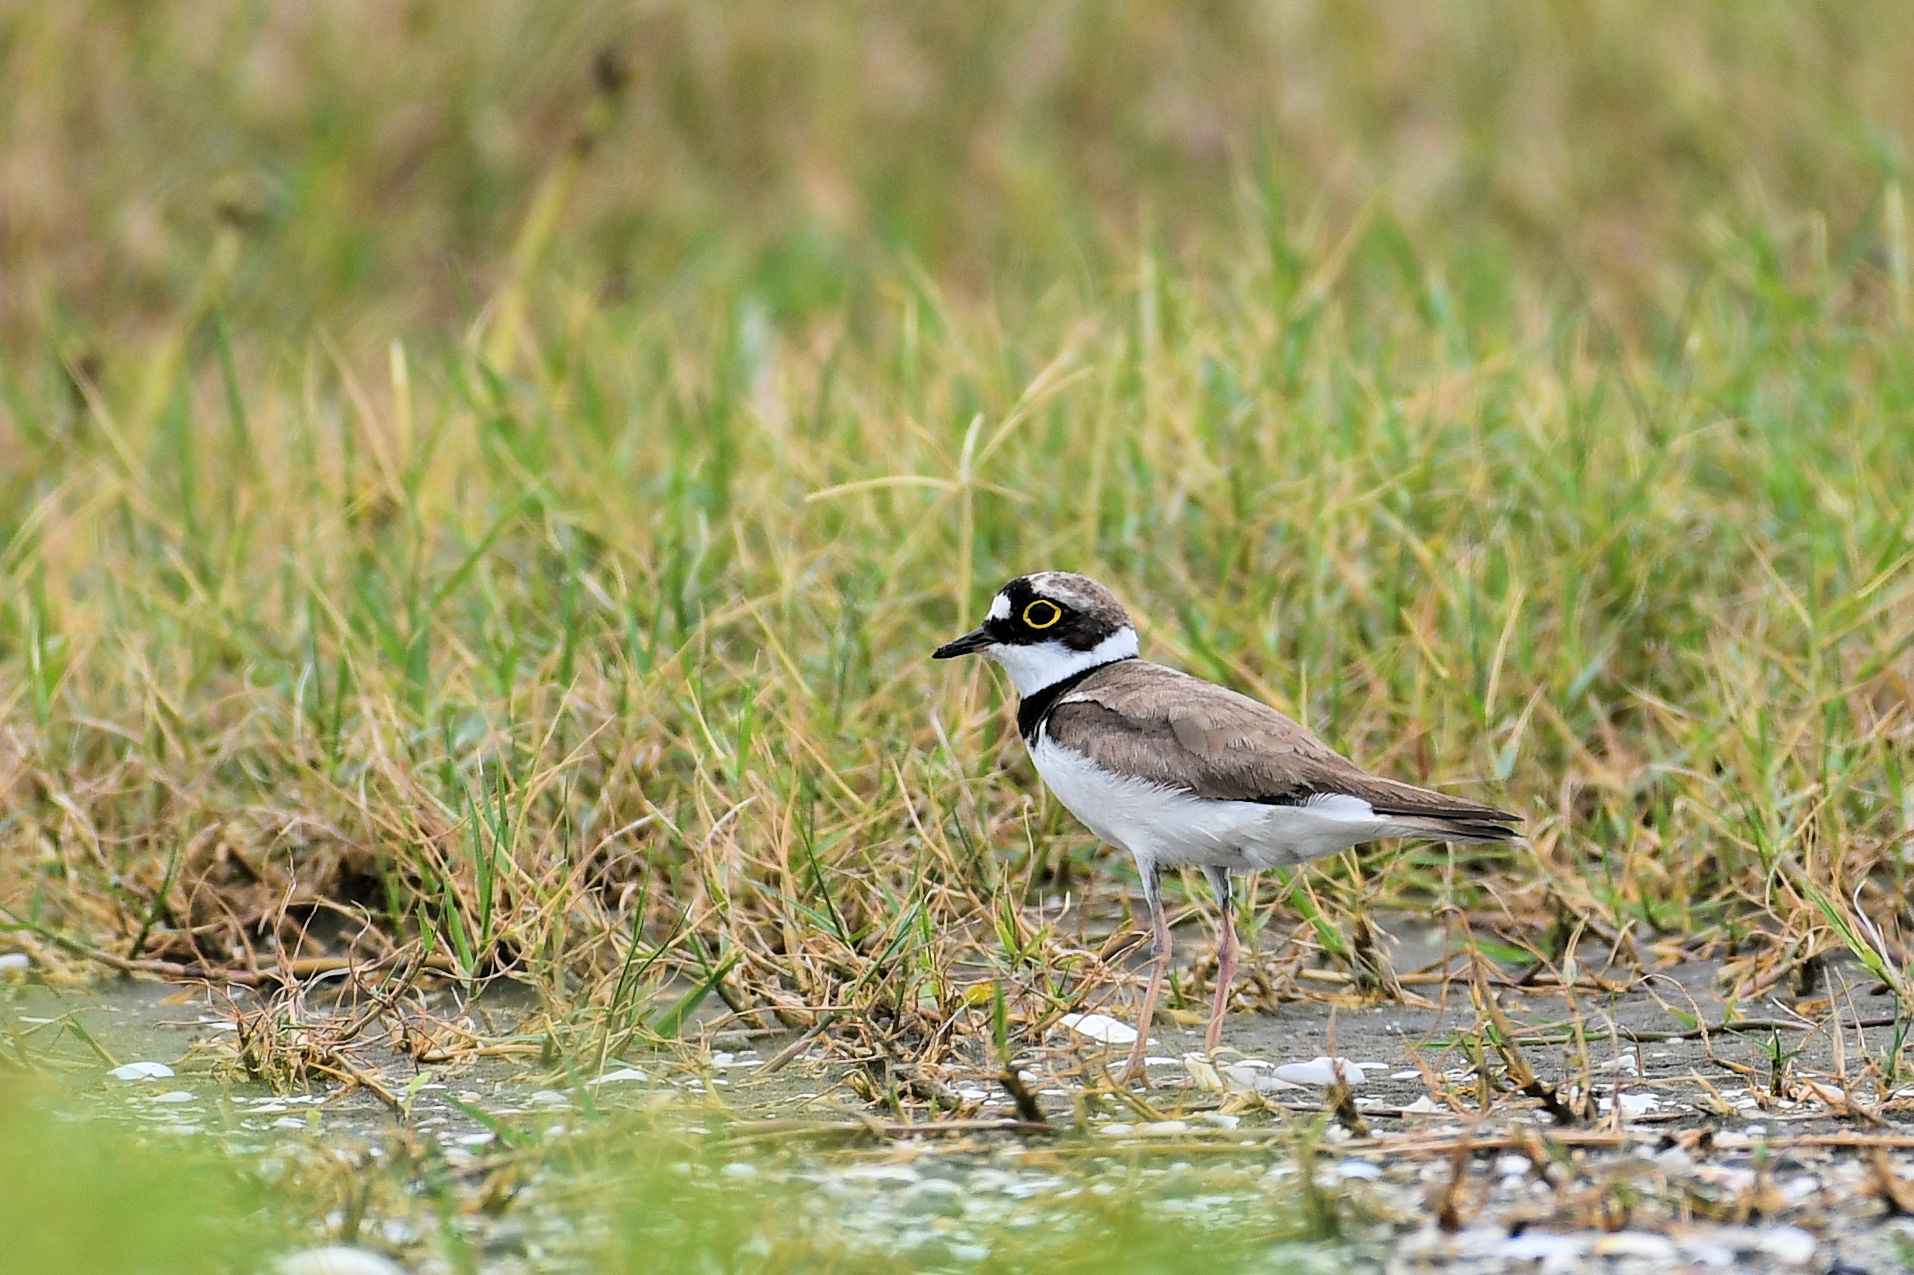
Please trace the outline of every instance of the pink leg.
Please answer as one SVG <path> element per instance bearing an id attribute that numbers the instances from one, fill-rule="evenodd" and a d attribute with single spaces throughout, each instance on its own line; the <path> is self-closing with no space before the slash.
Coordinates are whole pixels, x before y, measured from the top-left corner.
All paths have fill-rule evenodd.
<path id="1" fill-rule="evenodd" d="M 1152 971 L 1142 1004 L 1137 1025 L 1137 1038 L 1121 1081 L 1125 1084 L 1139 1080 L 1147 1087 L 1149 1083 L 1145 1061 L 1153 1016 L 1163 983 L 1171 962 L 1171 939 L 1160 895 L 1158 874 L 1153 865 L 1144 869 L 1145 896 L 1150 910 L 1152 931 Z"/>
<path id="2" fill-rule="evenodd" d="M 1220 869 L 1207 869 L 1206 873 L 1216 891 L 1221 910 L 1221 939 L 1219 948 L 1215 995 L 1206 1035 L 1205 1051 L 1213 1056 L 1219 1045 L 1224 1015 L 1238 961 L 1238 942 L 1234 925 L 1231 884 L 1227 871 Z"/>

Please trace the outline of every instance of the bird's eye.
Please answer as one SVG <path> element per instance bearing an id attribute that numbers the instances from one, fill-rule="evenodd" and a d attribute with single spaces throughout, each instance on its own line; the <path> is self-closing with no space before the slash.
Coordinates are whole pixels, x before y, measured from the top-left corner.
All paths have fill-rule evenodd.
<path id="1" fill-rule="evenodd" d="M 1036 599 L 1026 605 L 1023 611 L 1023 620 L 1028 627 L 1035 630 L 1046 629 L 1056 624 L 1062 617 L 1062 608 L 1047 599 Z"/>

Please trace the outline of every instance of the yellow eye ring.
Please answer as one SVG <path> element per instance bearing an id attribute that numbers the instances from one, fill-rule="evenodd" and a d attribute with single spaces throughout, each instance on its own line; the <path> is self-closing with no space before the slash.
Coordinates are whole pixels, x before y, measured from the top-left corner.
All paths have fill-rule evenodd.
<path id="1" fill-rule="evenodd" d="M 1036 599 L 1025 606 L 1023 613 L 1023 621 L 1032 630 L 1042 630 L 1053 626 L 1060 620 L 1063 613 L 1061 607 L 1046 599 Z M 1040 608 L 1048 608 L 1048 613 L 1041 619 L 1037 618 Z"/>

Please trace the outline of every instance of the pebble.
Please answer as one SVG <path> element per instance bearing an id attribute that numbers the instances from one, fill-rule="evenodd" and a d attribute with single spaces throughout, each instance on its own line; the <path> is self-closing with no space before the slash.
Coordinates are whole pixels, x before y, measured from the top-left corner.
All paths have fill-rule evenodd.
<path id="1" fill-rule="evenodd" d="M 1578 1236 L 1539 1232 L 1529 1232 L 1519 1236 L 1504 1238 L 1492 1247 L 1493 1255 L 1517 1261 L 1555 1263 L 1579 1257 L 1585 1249 L 1585 1241 Z"/>
<path id="2" fill-rule="evenodd" d="M 1629 1258 L 1665 1262 L 1675 1261 L 1680 1254 L 1677 1245 L 1666 1236 L 1636 1231 L 1620 1231 L 1599 1236 L 1589 1246 L 1589 1252 L 1597 1256 Z"/>
<path id="3" fill-rule="evenodd" d="M 1811 1233 L 1797 1226 L 1781 1226 L 1721 1228 L 1714 1237 L 1744 1251 L 1758 1252 L 1788 1266 L 1806 1266 L 1814 1259 L 1818 1243 Z"/>
<path id="4" fill-rule="evenodd" d="M 872 1182 L 915 1183 L 922 1177 L 916 1170 L 901 1164 L 871 1164 L 851 1166 L 835 1176 L 841 1180 Z"/>
<path id="5" fill-rule="evenodd" d="M 948 1178 L 934 1177 L 921 1179 L 909 1187 L 910 1195 L 917 1197 L 949 1197 L 964 1194 L 965 1189 L 963 1184 Z"/>
<path id="6" fill-rule="evenodd" d="M 25 973 L 30 968 L 30 959 L 26 953 L 17 952 L 0 953 L 0 975 L 16 975 Z"/>
<path id="7" fill-rule="evenodd" d="M 1816 1195 L 1821 1189 L 1822 1184 L 1816 1179 L 1810 1176 L 1791 1178 L 1778 1184 L 1778 1188 L 1782 1196 L 1791 1203 L 1799 1204 Z"/>

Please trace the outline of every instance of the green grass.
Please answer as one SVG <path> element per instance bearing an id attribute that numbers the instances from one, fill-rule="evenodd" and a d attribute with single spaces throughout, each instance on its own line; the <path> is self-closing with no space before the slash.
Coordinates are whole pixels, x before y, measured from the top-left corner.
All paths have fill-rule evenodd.
<path id="1" fill-rule="evenodd" d="M 1530 940 L 1577 923 L 1674 937 L 1688 956 L 1856 951 L 1886 972 L 1904 959 L 1914 690 L 1914 353 L 1905 190 L 1914 62 L 1896 5 L 1435 4 L 1383 17 L 1342 6 L 969 5 L 905 11 L 671 5 L 642 19 L 490 1 L 460 7 L 30 6 L 0 16 L 0 181 L 8 190 L 0 288 L 0 940 L 55 976 L 111 968 L 185 972 L 338 957 L 528 981 L 545 1000 L 547 1047 L 593 1057 L 686 1031 L 700 1005 L 801 1028 L 826 1011 L 970 1064 L 1119 981 L 1080 930 L 1128 897 L 1132 874 L 1040 796 L 994 680 L 925 658 L 1018 571 L 1070 567 L 1110 582 L 1143 620 L 1147 652 L 1282 705 L 1362 762 L 1522 811 L 1531 839 L 1517 850 L 1374 847 L 1262 886 L 1265 943 L 1301 924 L 1337 964 L 1375 913 L 1450 901 Z"/>
<path id="2" fill-rule="evenodd" d="M 99 162 L 34 189 L 47 208 L 0 372 L 0 712 L 0 902 L 10 934 L 44 963 L 217 960 L 408 949 L 463 976 L 522 975 L 567 1007 L 600 983 L 629 1006 L 672 973 L 752 1014 L 883 1004 L 924 1027 L 979 1012 L 967 985 L 994 978 L 1042 1008 L 1097 975 L 1027 908 L 1063 880 L 1091 904 L 1125 887 L 1036 791 L 991 681 L 923 658 L 1014 572 L 1061 565 L 1109 579 L 1143 618 L 1149 651 L 1282 704 L 1368 764 L 1510 803 L 1530 819 L 1530 849 L 1471 855 L 1385 848 L 1326 865 L 1264 901 L 1302 900 L 1330 953 L 1359 912 L 1444 896 L 1524 923 L 1554 909 L 1655 932 L 1827 945 L 1859 933 L 1839 912 L 1904 895 L 1914 430 L 1896 42 L 1862 40 L 1848 7 L 1677 18 L 1652 42 L 1627 41 L 1639 6 L 1505 12 L 1506 29 L 1457 7 L 1387 30 L 1339 12 L 1179 23 L 1146 5 L 1091 33 L 1086 10 L 1041 19 L 671 12 L 646 34 L 581 19 L 549 31 L 504 5 L 393 31 L 372 10 L 305 19 L 118 14 L 61 58 L 33 59 L 71 31 L 53 12 L 8 18 L 9 66 L 29 76 L 7 147 L 24 172 L 95 127 Z M 150 262 L 106 280 L 69 259 L 143 216 L 159 218 Z M 217 168 L 259 179 L 266 208 L 206 221 Z M 916 69 L 918 98 L 851 79 L 847 58 Z M 1443 66 L 1391 115 L 1414 38 Z M 421 238 L 461 271 L 463 298 L 439 297 Z M 405 43 L 404 71 L 353 53 L 380 33 Z M 621 1026 L 670 1034 L 684 1015 L 654 1004 Z M 153 168 L 150 143 L 189 137 L 171 170 Z M 832 220 L 834 182 L 861 212 Z"/>

